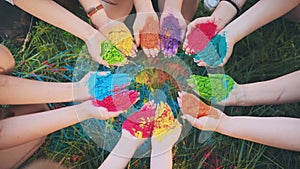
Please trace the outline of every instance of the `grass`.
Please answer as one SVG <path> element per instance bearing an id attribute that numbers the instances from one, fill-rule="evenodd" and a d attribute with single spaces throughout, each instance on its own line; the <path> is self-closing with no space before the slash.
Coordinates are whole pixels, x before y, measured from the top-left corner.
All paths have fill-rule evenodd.
<path id="1" fill-rule="evenodd" d="M 254 32 L 239 42 L 235 45 L 234 52 L 229 62 L 224 68 L 226 73 L 230 75 L 239 83 L 247 83 L 271 79 L 294 71 L 299 70 L 300 60 L 300 24 L 293 23 L 280 18 Z M 278 149 L 247 141 L 232 138 L 215 133 L 212 136 L 209 140 L 203 143 L 199 143 L 200 130 L 192 129 L 184 139 L 175 146 L 173 150 L 174 156 L 174 168 L 236 168 L 293 169 L 300 168 L 299 158 L 300 154 L 296 152 Z M 67 82 L 71 81 L 75 63 L 79 55 L 83 42 L 70 34 L 40 21 L 29 31 L 29 41 L 25 44 L 25 48 L 15 48 L 13 42 L 8 40 L 4 44 L 11 49 L 16 61 L 16 68 L 13 75 L 19 77 L 45 81 L 58 82 Z M 99 147 L 86 135 L 80 125 L 77 124 L 50 134 L 43 145 L 24 165 L 25 165 L 36 159 L 45 158 L 54 160 L 70 168 L 97 168 L 109 153 Z M 273 116 L 283 116 L 300 118 L 299 110 L 300 108 L 299 102 L 294 104 L 242 107 L 234 106 L 230 107 L 226 107 L 225 112 L 230 115 Z M 126 168 L 149 168 L 149 158 L 132 159 Z M 186 57 L 185 62 L 192 67 L 193 73 L 203 73 L 203 70 L 196 67 Z M 209 14 L 200 9 L 196 16 L 201 16 Z M 68 103 L 50 105 L 55 108 L 68 105 Z"/>

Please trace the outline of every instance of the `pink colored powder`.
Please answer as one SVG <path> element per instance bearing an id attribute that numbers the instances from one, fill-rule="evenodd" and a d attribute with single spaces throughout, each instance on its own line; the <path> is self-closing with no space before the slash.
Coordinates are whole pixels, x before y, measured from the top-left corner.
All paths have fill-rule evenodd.
<path id="1" fill-rule="evenodd" d="M 191 32 L 187 37 L 188 43 L 188 47 L 196 52 L 196 53 L 200 51 L 204 50 L 204 49 L 212 38 L 214 37 L 216 33 L 217 26 L 216 24 L 212 22 L 207 22 L 209 23 L 203 23 L 196 25 L 196 28 L 192 28 Z"/>
<path id="2" fill-rule="evenodd" d="M 129 116 L 127 120 L 123 123 L 122 128 L 130 132 L 131 134 L 132 135 L 138 138 L 148 138 L 152 136 L 153 126 L 154 128 L 154 122 L 156 107 L 149 108 L 149 107 L 144 105 L 138 112 L 136 112 L 130 116 Z"/>
<path id="3" fill-rule="evenodd" d="M 93 105 L 97 106 L 98 107 L 105 107 L 109 111 L 115 112 L 116 111 L 124 111 L 131 107 L 133 103 L 137 100 L 138 96 L 139 95 L 137 91 L 133 90 L 129 91 L 130 90 L 124 90 L 116 92 L 115 91 L 114 95 L 106 97 L 102 101 L 95 99 L 93 101 Z"/>

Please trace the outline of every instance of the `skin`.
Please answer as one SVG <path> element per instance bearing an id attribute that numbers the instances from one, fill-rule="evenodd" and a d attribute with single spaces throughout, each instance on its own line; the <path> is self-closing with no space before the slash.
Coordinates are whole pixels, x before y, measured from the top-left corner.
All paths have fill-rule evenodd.
<path id="1" fill-rule="evenodd" d="M 212 107 L 218 114 L 218 118 L 210 115 L 212 114 L 198 118 L 193 117 L 186 112 L 183 118 L 186 119 L 195 127 L 202 130 L 210 130 L 218 132 L 222 134 L 236 138 L 247 140 L 287 150 L 300 151 L 300 137 L 298 133 L 300 126 L 300 119 L 285 117 L 268 117 L 232 116 L 228 116 L 219 110 Z M 248 84 L 240 85 L 233 89 L 228 99 L 219 104 L 245 106 L 269 104 L 281 104 L 285 103 L 296 102 L 300 100 L 300 96 L 298 90 L 300 83 L 299 77 L 300 75 L 300 71 L 297 71 L 278 78 L 266 81 Z M 195 104 L 192 102 L 189 103 L 180 101 L 179 104 L 183 111 L 187 111 L 184 108 L 186 104 Z M 178 99 L 181 100 L 185 97 L 192 95 L 188 93 L 182 93 Z"/>
<path id="2" fill-rule="evenodd" d="M 0 162 L 2 168 L 16 168 L 32 155 L 42 144 L 47 135 L 55 131 L 74 124 L 89 118 L 97 118 L 101 120 L 116 116 L 120 114 L 120 112 L 108 112 L 105 108 L 93 106 L 92 101 L 89 100 L 77 105 L 54 110 L 50 110 L 44 103 L 69 102 L 74 100 L 86 100 L 90 98 L 88 91 L 87 82 L 91 73 L 86 75 L 80 82 L 70 83 L 52 83 L 30 80 L 14 77 L 8 75 L 13 69 L 15 63 L 13 57 L 9 51 L 5 46 L 0 45 L 0 73 L 0 104 L 5 104 L 16 105 L 0 111 L 4 114 L 12 113 L 13 117 L 5 118 L 0 120 Z M 72 92 L 74 89 L 78 89 L 77 93 Z"/>

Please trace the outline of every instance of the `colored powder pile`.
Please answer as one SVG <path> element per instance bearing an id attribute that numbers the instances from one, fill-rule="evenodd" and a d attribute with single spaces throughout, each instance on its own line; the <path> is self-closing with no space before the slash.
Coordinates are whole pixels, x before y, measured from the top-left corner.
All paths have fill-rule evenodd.
<path id="1" fill-rule="evenodd" d="M 97 73 L 93 73 L 95 74 L 91 74 L 91 75 L 88 82 L 88 87 L 90 95 L 96 99 L 101 101 L 105 98 L 109 96 L 112 96 L 114 91 L 121 89 L 125 87 L 129 84 L 132 79 L 128 74 L 114 74 L 108 73 L 105 75 L 100 75 Z"/>
<path id="2" fill-rule="evenodd" d="M 181 40 L 182 33 L 181 28 L 180 28 L 178 19 L 172 14 L 170 14 L 170 15 L 164 18 L 162 24 L 162 29 L 160 33 L 161 44 L 161 48 L 162 48 L 164 52 L 162 53 L 169 55 L 175 55 L 177 51 L 178 46 L 182 43 L 182 38 Z"/>
<path id="3" fill-rule="evenodd" d="M 235 84 L 235 82 L 230 76 L 221 74 L 216 74 L 208 77 L 201 76 L 195 75 L 191 75 L 189 79 L 187 80 L 190 85 L 191 83 L 194 87 L 194 91 L 195 90 L 198 92 L 201 97 L 214 103 L 219 102 L 227 98 L 229 94 L 233 88 Z"/>
<path id="4" fill-rule="evenodd" d="M 191 29 L 191 33 L 187 36 L 188 43 L 188 47 L 192 50 L 194 50 L 196 53 L 205 49 L 205 48 L 209 42 L 214 36 L 216 34 L 216 30 L 217 28 L 216 24 L 212 22 L 207 22 L 209 23 L 203 23 L 196 25 L 196 27 Z"/>
<path id="5" fill-rule="evenodd" d="M 140 33 L 140 43 L 142 48 L 151 49 L 155 49 L 153 48 L 159 49 L 159 34 L 158 36 L 159 29 L 158 25 L 152 24 L 156 22 L 153 17 L 148 17 L 146 20 L 145 26 Z"/>
<path id="6" fill-rule="evenodd" d="M 115 92 L 112 96 L 109 96 L 105 98 L 101 101 L 96 99 L 93 100 L 93 105 L 97 106 L 98 107 L 104 107 L 108 109 L 106 110 L 113 112 L 120 111 L 124 111 L 126 110 L 134 104 L 138 97 L 138 92 L 137 92 L 134 90 L 128 91 L 130 90 L 123 90 Z"/>
<path id="7" fill-rule="evenodd" d="M 120 64 L 124 65 L 127 61 L 125 58 L 118 50 L 109 40 L 106 40 L 101 43 L 101 55 L 106 62 L 110 65 L 115 64 Z"/>
<path id="8" fill-rule="evenodd" d="M 197 53 L 197 55 L 193 58 L 196 60 L 201 60 L 208 64 L 208 65 L 213 67 L 217 66 L 221 63 L 222 63 L 226 55 L 227 51 L 227 44 L 225 34 L 223 35 L 217 35 L 208 43 L 203 51 Z"/>
<path id="9" fill-rule="evenodd" d="M 188 114 L 196 118 L 199 118 L 203 116 L 211 116 L 215 118 L 219 118 L 219 116 L 216 110 L 213 108 L 207 105 L 199 99 L 194 95 L 189 93 L 185 93 L 181 98 L 182 102 L 181 110 L 183 114 Z"/>
<path id="10" fill-rule="evenodd" d="M 123 52 L 126 56 L 129 56 L 133 47 L 133 39 L 130 32 L 127 30 L 122 26 L 114 26 L 116 27 L 112 28 L 112 31 L 111 31 L 106 35 L 109 40 L 110 40 L 112 44 L 114 44 L 116 48 Z"/>
<path id="11" fill-rule="evenodd" d="M 156 110 L 154 123 L 153 132 L 153 137 L 157 139 L 159 141 L 163 140 L 163 138 L 169 134 L 171 134 L 172 133 L 168 132 L 173 126 L 175 121 L 172 111 L 168 104 L 166 103 L 161 102 L 158 106 Z"/>
<path id="12" fill-rule="evenodd" d="M 123 123 L 122 128 L 130 132 L 131 134 L 132 135 L 138 138 L 147 138 L 151 137 L 153 129 L 154 123 L 155 113 L 156 107 L 149 107 L 150 103 L 148 102 L 137 112 L 133 113 L 132 115 L 128 117 L 126 121 Z"/>

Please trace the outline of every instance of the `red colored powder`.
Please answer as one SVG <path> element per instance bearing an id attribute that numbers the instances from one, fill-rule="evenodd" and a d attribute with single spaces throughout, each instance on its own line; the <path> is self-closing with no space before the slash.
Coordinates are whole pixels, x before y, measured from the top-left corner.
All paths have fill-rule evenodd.
<path id="1" fill-rule="evenodd" d="M 159 37 L 158 33 L 159 29 L 159 26 L 155 24 L 156 22 L 153 17 L 150 17 L 146 19 L 146 22 L 144 27 L 140 33 L 140 43 L 142 48 L 150 49 L 154 49 L 155 48 L 159 49 Z"/>
<path id="2" fill-rule="evenodd" d="M 123 90 L 121 91 L 115 92 L 114 95 L 106 97 L 102 101 L 95 99 L 93 101 L 93 105 L 97 106 L 98 107 L 104 107 L 108 109 L 108 111 L 113 111 L 111 112 L 120 111 L 124 111 L 131 107 L 133 103 L 137 100 L 138 94 L 138 92 L 134 90 L 128 91 L 130 90 Z"/>
<path id="3" fill-rule="evenodd" d="M 188 47 L 196 52 L 196 53 L 200 51 L 204 50 L 204 49 L 212 38 L 215 36 L 217 27 L 213 22 L 209 22 L 207 23 L 203 23 L 196 25 L 196 28 L 192 28 L 191 32 L 187 37 L 188 43 Z"/>
<path id="4" fill-rule="evenodd" d="M 127 120 L 123 123 L 122 128 L 130 132 L 131 134 L 132 135 L 138 138 L 147 138 L 151 137 L 153 129 L 156 107 L 149 108 L 146 103 L 139 111 L 134 113 L 130 116 L 129 116 Z"/>

